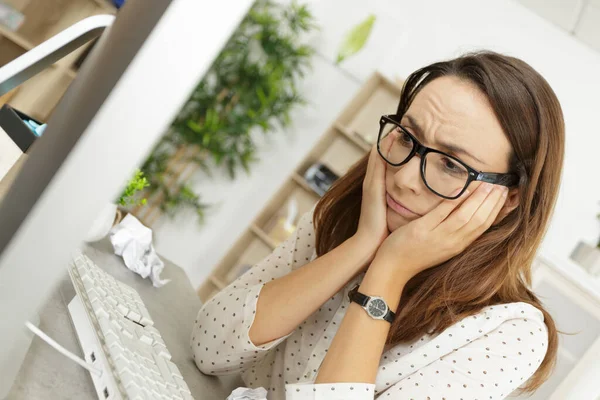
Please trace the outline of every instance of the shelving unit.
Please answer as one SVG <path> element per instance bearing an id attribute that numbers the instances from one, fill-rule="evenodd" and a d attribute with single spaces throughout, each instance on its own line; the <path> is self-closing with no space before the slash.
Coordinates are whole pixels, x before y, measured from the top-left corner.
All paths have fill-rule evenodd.
<path id="1" fill-rule="evenodd" d="M 292 224 L 296 224 L 299 218 L 313 207 L 320 198 L 303 177 L 308 168 L 317 162 L 323 163 L 339 176 L 343 176 L 350 167 L 365 156 L 375 142 L 378 131 L 378 123 L 380 115 L 395 113 L 401 90 L 401 82 L 397 83 L 390 81 L 378 72 L 369 78 L 343 111 L 325 132 L 319 141 L 306 156 L 225 255 L 200 287 L 198 293 L 202 301 L 206 301 L 232 282 L 249 268 L 267 257 L 284 238 L 281 233 L 285 232 L 288 238 L 294 231 L 278 231 L 279 235 L 274 234 L 273 230 L 277 225 L 278 220 L 286 217 L 290 200 L 294 199 L 297 206 L 297 213 Z"/>
<path id="2" fill-rule="evenodd" d="M 23 14 L 25 18 L 18 30 L 13 31 L 0 24 L 0 67 L 4 65 L 63 30 L 77 22 L 87 17 L 100 14 L 113 14 L 117 11 L 108 1 L 102 0 L 2 0 L 7 4 Z M 41 121 L 47 121 L 55 107 L 77 74 L 77 70 L 74 63 L 89 44 L 68 55 L 50 68 L 29 80 L 13 91 L 10 95 L 0 98 L 0 105 L 7 102 L 15 108 Z"/>

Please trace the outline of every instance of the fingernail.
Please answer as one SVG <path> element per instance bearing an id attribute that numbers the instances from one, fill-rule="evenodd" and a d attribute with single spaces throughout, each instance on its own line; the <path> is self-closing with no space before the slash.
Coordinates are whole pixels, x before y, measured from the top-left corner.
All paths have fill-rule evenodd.
<path id="1" fill-rule="evenodd" d="M 508 193 L 508 188 L 505 187 L 502 194 L 503 197 L 507 197 Z"/>
<path id="2" fill-rule="evenodd" d="M 484 188 L 483 188 L 486 193 L 492 192 L 491 191 L 493 188 L 492 184 L 486 182 L 485 184 L 484 182 Z"/>

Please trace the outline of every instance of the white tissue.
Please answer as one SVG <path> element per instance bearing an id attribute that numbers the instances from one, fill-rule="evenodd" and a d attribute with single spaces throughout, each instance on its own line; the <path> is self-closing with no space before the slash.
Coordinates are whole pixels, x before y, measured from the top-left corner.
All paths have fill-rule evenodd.
<path id="1" fill-rule="evenodd" d="M 266 400 L 267 390 L 262 387 L 257 388 L 253 389 L 243 387 L 239 387 L 232 392 L 227 398 L 226 400 Z"/>
<path id="2" fill-rule="evenodd" d="M 160 287 L 169 282 L 171 280 L 160 280 L 160 274 L 164 268 L 164 263 L 158 256 L 152 244 L 152 230 L 143 225 L 139 220 L 129 213 L 119 224 L 112 228 L 109 234 L 112 245 L 116 254 L 122 257 L 127 268 L 145 278 L 150 277 L 154 287 Z"/>

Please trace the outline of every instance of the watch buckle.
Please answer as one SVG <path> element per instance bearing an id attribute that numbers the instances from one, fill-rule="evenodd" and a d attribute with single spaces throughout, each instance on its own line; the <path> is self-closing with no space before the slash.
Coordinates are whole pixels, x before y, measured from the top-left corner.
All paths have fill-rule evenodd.
<path id="1" fill-rule="evenodd" d="M 348 296 L 349 300 L 352 300 L 352 295 L 358 291 L 359 285 L 360 284 L 356 284 L 348 293 Z"/>

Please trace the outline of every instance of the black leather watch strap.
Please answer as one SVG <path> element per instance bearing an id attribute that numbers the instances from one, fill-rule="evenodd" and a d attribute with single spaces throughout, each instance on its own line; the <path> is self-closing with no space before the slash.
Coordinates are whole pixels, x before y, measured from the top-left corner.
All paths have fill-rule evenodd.
<path id="1" fill-rule="evenodd" d="M 350 300 L 358 304 L 363 307 L 367 307 L 366 306 L 371 296 L 364 295 L 363 293 L 358 292 L 358 285 L 356 285 L 348 294 Z M 386 313 L 383 317 L 384 320 L 391 323 L 395 320 L 395 313 L 390 310 L 388 304 L 388 309 Z"/>
<path id="2" fill-rule="evenodd" d="M 384 320 L 390 323 L 391 323 L 394 321 L 395 317 L 395 313 L 393 312 L 388 308 L 387 312 L 386 313 L 383 317 Z"/>
<path id="3" fill-rule="evenodd" d="M 367 307 L 366 306 L 370 297 L 359 292 L 358 291 L 358 286 L 354 288 L 349 292 L 349 296 L 350 300 L 355 302 L 363 307 Z"/>

